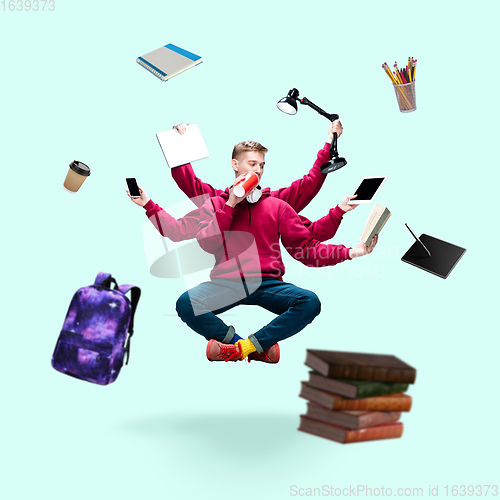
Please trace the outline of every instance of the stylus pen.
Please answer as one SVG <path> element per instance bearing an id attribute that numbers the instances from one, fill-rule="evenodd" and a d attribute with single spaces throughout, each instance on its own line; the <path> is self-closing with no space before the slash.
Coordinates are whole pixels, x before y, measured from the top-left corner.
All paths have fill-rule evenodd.
<path id="1" fill-rule="evenodd" d="M 431 254 L 429 250 L 427 248 L 422 242 L 415 234 L 408 225 L 408 224 L 405 223 L 405 225 L 408 229 L 412 235 L 416 240 L 425 250 L 428 254 L 430 257 L 431 255 Z"/>

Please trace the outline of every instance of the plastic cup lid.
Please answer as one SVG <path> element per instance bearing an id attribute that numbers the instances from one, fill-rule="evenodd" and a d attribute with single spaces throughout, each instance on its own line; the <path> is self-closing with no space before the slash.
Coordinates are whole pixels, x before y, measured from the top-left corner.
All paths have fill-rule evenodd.
<path id="1" fill-rule="evenodd" d="M 90 169 L 87 165 L 82 162 L 74 160 L 69 166 L 73 171 L 83 176 L 89 176 L 90 174 Z"/>

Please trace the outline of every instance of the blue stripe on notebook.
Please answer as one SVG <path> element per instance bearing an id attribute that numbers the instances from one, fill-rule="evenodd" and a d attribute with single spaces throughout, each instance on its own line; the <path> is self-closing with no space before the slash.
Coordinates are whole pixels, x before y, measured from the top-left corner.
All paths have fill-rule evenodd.
<path id="1" fill-rule="evenodd" d="M 165 47 L 181 55 L 194 61 L 195 61 L 201 58 L 202 57 L 178 47 L 172 44 L 167 44 L 169 45 L 165 45 Z"/>
<path id="2" fill-rule="evenodd" d="M 137 58 L 139 59 L 147 65 L 149 66 L 159 73 L 164 76 L 167 76 L 167 74 L 162 71 L 158 68 L 143 58 L 141 57 Z"/>

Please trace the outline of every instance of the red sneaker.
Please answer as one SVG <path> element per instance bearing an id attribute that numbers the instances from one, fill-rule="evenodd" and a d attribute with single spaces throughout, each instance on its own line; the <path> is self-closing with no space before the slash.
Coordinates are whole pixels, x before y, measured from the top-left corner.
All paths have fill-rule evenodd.
<path id="1" fill-rule="evenodd" d="M 267 363 L 278 363 L 280 358 L 280 351 L 278 343 L 275 344 L 261 353 L 253 352 L 248 355 L 248 362 L 253 361 L 259 361 Z"/>
<path id="2" fill-rule="evenodd" d="M 206 356 L 209 361 L 242 361 L 241 352 L 241 347 L 238 343 L 237 345 L 231 344 L 224 344 L 213 339 L 208 342 L 206 352 Z"/>

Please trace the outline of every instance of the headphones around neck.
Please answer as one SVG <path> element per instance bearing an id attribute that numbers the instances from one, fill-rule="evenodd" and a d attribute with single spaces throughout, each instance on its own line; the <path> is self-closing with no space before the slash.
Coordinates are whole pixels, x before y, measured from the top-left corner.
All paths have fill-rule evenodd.
<path id="1" fill-rule="evenodd" d="M 249 203 L 255 203 L 259 200 L 262 195 L 262 189 L 260 185 L 259 185 L 257 186 L 256 186 L 253 192 L 249 195 L 246 198 Z"/>

